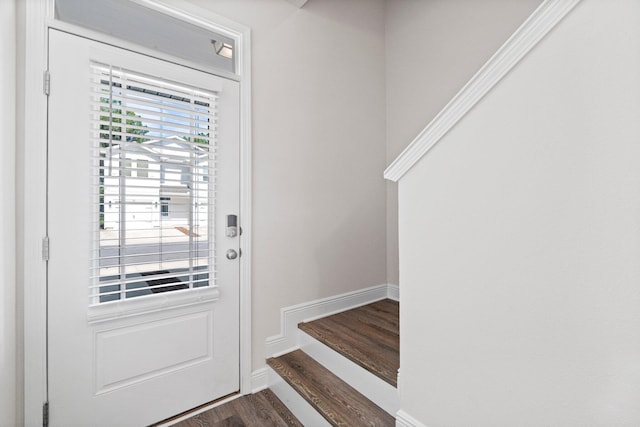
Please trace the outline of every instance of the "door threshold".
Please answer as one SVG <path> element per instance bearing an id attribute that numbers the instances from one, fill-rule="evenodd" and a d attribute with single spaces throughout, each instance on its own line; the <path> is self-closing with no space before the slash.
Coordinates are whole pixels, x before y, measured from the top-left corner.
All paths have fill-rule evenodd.
<path id="1" fill-rule="evenodd" d="M 237 391 L 227 395 L 184 412 L 149 426 L 150 427 L 167 427 L 211 409 L 236 399 L 242 396 L 241 392 Z"/>

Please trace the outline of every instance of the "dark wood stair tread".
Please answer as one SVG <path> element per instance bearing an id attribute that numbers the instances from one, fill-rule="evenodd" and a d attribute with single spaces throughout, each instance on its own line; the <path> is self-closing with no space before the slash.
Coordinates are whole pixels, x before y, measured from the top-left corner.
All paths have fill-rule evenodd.
<path id="1" fill-rule="evenodd" d="M 276 358 L 271 358 L 267 360 L 268 365 L 272 368 L 299 394 L 308 402 L 331 424 L 335 426 L 395 426 L 394 418 L 328 370 L 301 350 L 297 350 Z"/>
<path id="2" fill-rule="evenodd" d="M 242 420 L 242 419 L 234 415 L 230 417 L 220 421 L 212 425 L 212 427 L 246 427 L 246 426 Z"/>
<path id="3" fill-rule="evenodd" d="M 370 304 L 320 319 L 314 321 L 299 324 L 300 329 L 353 362 L 366 369 L 393 386 L 397 388 L 397 371 L 399 367 L 399 306 L 398 302 L 387 299 Z"/>

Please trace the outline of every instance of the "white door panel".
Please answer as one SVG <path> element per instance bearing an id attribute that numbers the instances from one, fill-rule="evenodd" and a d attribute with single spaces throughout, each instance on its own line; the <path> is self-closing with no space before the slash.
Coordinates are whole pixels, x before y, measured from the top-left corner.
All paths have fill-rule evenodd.
<path id="1" fill-rule="evenodd" d="M 225 257 L 227 249 L 239 250 L 237 237 L 225 237 L 226 215 L 239 213 L 239 106 L 238 83 L 54 30 L 50 31 L 50 56 L 51 89 L 49 101 L 48 196 L 48 231 L 51 248 L 48 269 L 48 380 L 51 426 L 141 426 L 151 424 L 239 390 L 239 262 Z M 108 149 L 97 149 L 96 115 L 105 115 L 91 110 L 92 64 L 105 64 L 163 81 L 201 89 L 217 95 L 217 123 L 211 123 L 211 141 L 215 140 L 216 172 L 203 178 L 201 171 L 215 168 L 212 162 L 188 170 L 188 180 L 177 178 L 169 192 L 168 185 L 151 191 L 145 187 L 141 196 L 132 197 L 128 186 L 120 195 L 96 192 L 98 179 L 104 188 L 107 177 L 95 177 L 98 151 L 105 166 L 110 158 L 105 153 L 126 147 L 124 142 L 112 143 Z M 145 130 L 146 143 L 130 144 L 141 155 L 125 164 L 133 170 L 119 175 L 112 181 L 140 189 L 161 175 L 152 169 L 153 157 L 169 156 L 153 138 L 155 130 Z M 200 249 L 210 255 L 198 260 L 212 271 L 205 276 L 194 261 L 174 261 L 171 254 L 186 252 L 191 260 Z M 199 196 L 193 184 L 197 178 L 210 197 L 206 206 L 196 204 L 192 215 L 188 209 Z M 126 254 L 132 262 L 128 268 L 98 264 L 109 258 L 121 263 Z M 196 140 L 201 131 L 196 130 L 191 138 L 182 133 L 174 138 L 181 144 Z M 154 118 L 133 116 L 132 128 L 144 126 Z M 129 212 L 120 216 L 121 206 Z M 105 205 L 100 214 L 95 207 Z M 154 242 L 160 232 L 160 243 Z M 186 276 L 191 282 L 180 282 Z"/>

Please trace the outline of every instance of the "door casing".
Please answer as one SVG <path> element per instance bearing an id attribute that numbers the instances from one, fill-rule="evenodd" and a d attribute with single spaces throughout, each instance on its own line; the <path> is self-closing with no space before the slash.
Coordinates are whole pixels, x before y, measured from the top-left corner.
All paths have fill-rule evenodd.
<path id="1" fill-rule="evenodd" d="M 48 28 L 54 28 L 173 62 L 180 62 L 179 59 L 79 27 L 54 20 L 54 0 L 42 2 L 24 2 L 19 14 L 24 20 L 24 74 L 19 89 L 24 95 L 24 108 L 17 112 L 18 128 L 24 131 L 18 134 L 18 169 L 24 172 L 18 180 L 20 192 L 25 196 L 18 207 L 18 217 L 23 219 L 18 225 L 18 236 L 23 245 L 18 257 L 18 277 L 22 277 L 19 287 L 23 289 L 22 300 L 24 351 L 24 424 L 28 426 L 42 425 L 43 406 L 47 400 L 47 317 L 46 312 L 47 290 L 47 264 L 43 256 L 43 242 L 47 234 L 47 98 L 45 92 L 45 74 L 48 62 Z M 242 233 L 240 240 L 242 255 L 240 262 L 240 393 L 247 394 L 253 389 L 251 367 L 251 239 L 252 232 L 251 199 L 251 36 L 248 28 L 221 17 L 206 9 L 190 4 L 184 0 L 173 0 L 170 5 L 162 0 L 132 0 L 145 6 L 162 12 L 183 21 L 225 34 L 236 40 L 236 78 L 240 83 L 240 206 Z M 230 78 L 228 74 L 220 73 L 222 77 Z M 54 81 L 51 90 L 56 90 Z M 203 71 L 213 72 L 203 67 Z"/>

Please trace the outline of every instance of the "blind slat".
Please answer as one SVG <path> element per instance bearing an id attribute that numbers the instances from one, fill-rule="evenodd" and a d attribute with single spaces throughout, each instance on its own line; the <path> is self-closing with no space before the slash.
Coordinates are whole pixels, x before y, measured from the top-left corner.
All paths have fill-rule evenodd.
<path id="1" fill-rule="evenodd" d="M 168 143 L 175 142 L 179 139 L 180 144 L 185 147 L 185 152 L 206 153 L 206 152 L 215 153 L 216 149 L 208 144 L 194 143 L 174 137 L 171 138 L 160 136 L 155 137 L 146 143 L 132 142 L 126 140 L 122 141 L 111 141 L 107 138 L 100 137 L 97 133 L 94 139 L 98 139 L 103 145 L 96 147 L 96 150 L 102 151 L 109 148 L 108 144 L 112 143 L 114 148 L 124 150 L 130 150 L 133 145 L 133 151 L 138 151 L 135 149 L 144 149 L 148 150 L 155 147 L 146 148 L 153 142 L 156 148 L 163 146 L 159 143 L 167 142 Z M 217 136 L 216 132 L 212 131 L 209 139 L 215 140 Z M 140 136 L 137 134 L 125 134 L 125 136 Z M 172 148 L 164 146 L 165 150 L 169 151 Z M 102 134 L 107 134 L 108 130 L 98 133 Z"/>
<path id="2" fill-rule="evenodd" d="M 89 104 L 93 113 L 108 113 L 110 107 L 112 112 L 120 111 L 122 114 L 122 110 L 136 112 L 142 116 L 163 117 L 169 120 L 190 118 L 190 120 L 205 121 L 215 121 L 217 117 L 217 112 L 216 108 L 209 108 L 201 105 L 188 103 L 182 104 L 178 104 L 173 100 L 151 97 L 130 97 L 126 95 L 112 94 L 110 100 L 108 91 L 104 92 L 94 91 L 95 99 Z M 166 109 L 169 105 L 171 110 Z"/>
<path id="3" fill-rule="evenodd" d="M 217 97 L 214 92 L 208 92 L 201 89 L 180 84 L 170 82 L 132 72 L 108 65 L 101 66 L 94 62 L 92 67 L 96 78 L 102 77 L 108 81 L 111 75 L 114 82 L 119 82 L 123 81 L 134 85 L 137 83 L 142 87 L 171 95 L 182 96 L 192 96 L 204 101 Z"/>
<path id="4" fill-rule="evenodd" d="M 159 280 L 180 278 L 199 275 L 208 275 L 208 271 L 197 271 L 193 273 L 186 272 L 182 274 L 180 273 L 166 274 L 150 275 L 144 276 L 140 275 L 128 278 L 122 281 L 110 280 L 105 280 L 90 286 L 89 289 L 98 289 L 107 286 L 115 286 L 119 285 Z M 194 279 L 194 282 L 203 282 L 209 279 L 200 278 L 198 279 Z"/>
<path id="5" fill-rule="evenodd" d="M 179 115 L 174 117 L 161 116 L 160 114 L 150 114 L 143 116 L 136 116 L 126 115 L 127 110 L 133 112 L 133 109 L 125 109 L 125 114 L 116 112 L 124 109 L 113 107 L 111 117 L 117 119 L 125 121 L 114 121 L 112 126 L 117 127 L 124 126 L 129 127 L 133 125 L 130 121 L 145 121 L 145 128 L 158 129 L 168 125 L 178 128 L 183 128 L 196 131 L 207 130 L 211 127 L 216 124 L 215 116 L 191 117 L 183 115 Z M 94 110 L 96 116 L 100 116 L 105 116 L 109 114 L 109 109 L 108 105 L 98 104 L 94 104 L 95 107 L 100 107 Z M 100 121 L 102 126 L 110 124 L 97 117 L 93 121 Z M 156 116 L 164 118 L 166 120 L 156 119 L 147 116 Z M 158 126 L 151 126 L 149 125 L 160 125 Z"/>

